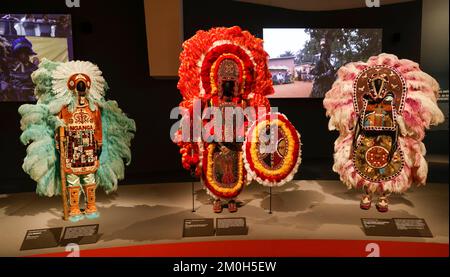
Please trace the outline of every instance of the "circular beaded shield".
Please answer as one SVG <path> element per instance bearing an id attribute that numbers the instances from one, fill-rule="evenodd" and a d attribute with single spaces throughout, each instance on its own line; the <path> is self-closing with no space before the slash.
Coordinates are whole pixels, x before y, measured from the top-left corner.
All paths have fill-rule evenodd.
<path id="1" fill-rule="evenodd" d="M 385 167 L 388 163 L 389 162 L 388 160 L 389 152 L 386 148 L 379 146 L 374 146 L 370 148 L 369 148 L 366 153 L 366 160 L 369 165 L 370 166 L 374 168 L 381 168 Z"/>
<path id="2" fill-rule="evenodd" d="M 301 161 L 301 143 L 299 134 L 294 127 L 284 115 L 277 113 L 269 113 L 255 121 L 247 132 L 246 140 L 243 145 L 245 166 L 248 173 L 251 177 L 266 186 L 279 186 L 291 180 L 296 172 Z"/>

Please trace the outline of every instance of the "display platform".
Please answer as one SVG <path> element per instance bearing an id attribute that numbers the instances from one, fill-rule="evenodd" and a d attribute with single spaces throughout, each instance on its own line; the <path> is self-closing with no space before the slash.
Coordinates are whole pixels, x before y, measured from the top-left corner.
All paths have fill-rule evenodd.
<path id="1" fill-rule="evenodd" d="M 348 191 L 339 181 L 310 181 L 293 181 L 282 187 L 273 189 L 272 205 L 273 213 L 269 214 L 269 196 L 267 188 L 253 183 L 245 189 L 239 198 L 243 205 L 237 213 L 231 214 L 226 209 L 220 214 L 213 213 L 210 198 L 199 183 L 195 183 L 195 212 L 192 212 L 191 183 L 169 183 L 122 186 L 117 193 L 110 195 L 99 193 L 97 202 L 102 217 L 94 220 L 84 220 L 75 224 L 61 220 L 61 201 L 60 197 L 42 198 L 32 193 L 0 195 L 0 224 L 2 228 L 0 235 L 0 256 L 69 256 L 64 247 L 20 251 L 21 245 L 28 230 L 36 229 L 99 224 L 100 237 L 97 243 L 80 246 L 80 256 L 290 256 L 368 256 L 376 247 L 380 256 L 448 256 L 449 227 L 448 183 L 429 183 L 426 187 L 414 188 L 402 196 L 392 196 L 388 213 L 379 213 L 374 207 L 367 211 L 359 209 L 360 193 L 352 190 Z M 361 218 L 424 218 L 434 236 L 430 238 L 366 236 L 361 223 Z M 184 219 L 246 217 L 249 234 L 237 236 L 210 236 L 183 238 L 183 223 Z"/>

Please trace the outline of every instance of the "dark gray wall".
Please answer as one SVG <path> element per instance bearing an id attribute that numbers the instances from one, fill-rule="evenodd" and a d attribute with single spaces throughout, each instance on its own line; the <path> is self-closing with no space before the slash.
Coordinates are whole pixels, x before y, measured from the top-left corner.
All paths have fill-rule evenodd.
<path id="1" fill-rule="evenodd" d="M 176 87 L 177 80 L 167 80 L 150 78 L 148 72 L 144 10 L 142 0 L 114 1 L 101 0 L 81 1 L 81 8 L 68 9 L 62 0 L 48 0 L 44 1 L 28 0 L 1 0 L 0 13 L 70 13 L 73 19 L 74 49 L 76 59 L 91 61 L 99 65 L 111 87 L 107 97 L 117 100 L 124 111 L 137 121 L 137 133 L 132 145 L 133 157 L 131 166 L 127 168 L 126 175 L 127 179 L 121 183 L 166 182 L 188 180 L 190 175 L 181 168 L 179 150 L 169 139 L 169 130 L 174 121 L 169 119 L 169 111 L 180 103 L 181 97 Z M 401 57 L 420 60 L 421 1 L 372 9 L 361 9 L 349 11 L 327 12 L 298 12 L 230 1 L 184 1 L 185 38 L 190 37 L 199 29 L 207 29 L 214 26 L 224 26 L 239 25 L 257 35 L 262 36 L 262 27 L 382 27 L 384 31 L 383 50 L 396 54 Z M 297 177 L 304 179 L 338 179 L 337 175 L 331 171 L 333 148 L 333 143 L 338 133 L 327 131 L 327 121 L 321 99 L 270 100 L 289 117 L 302 134 L 303 144 L 303 161 Z M 0 103 L 0 193 L 19 191 L 34 191 L 34 183 L 21 169 L 22 160 L 25 156 L 25 147 L 19 143 L 20 132 L 19 124 L 20 119 L 17 110 L 21 103 Z M 425 141 L 430 153 L 441 153 L 448 154 L 448 131 L 443 133 L 430 132 Z M 430 181 L 436 176 L 443 176 L 430 172 Z"/>

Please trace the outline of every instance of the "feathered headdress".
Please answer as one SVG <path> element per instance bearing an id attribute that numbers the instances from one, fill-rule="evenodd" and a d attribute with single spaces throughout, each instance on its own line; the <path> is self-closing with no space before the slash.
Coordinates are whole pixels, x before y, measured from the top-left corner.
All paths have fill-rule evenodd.
<path id="1" fill-rule="evenodd" d="M 68 95 L 72 93 L 69 89 L 68 85 L 70 77 L 76 74 L 84 74 L 89 76 L 91 82 L 89 92 L 95 100 L 100 101 L 105 94 L 106 82 L 102 75 L 102 73 L 97 66 L 89 62 L 83 61 L 73 61 L 71 62 L 63 63 L 58 66 L 55 70 L 52 75 L 53 78 L 52 82 L 54 94 L 58 97 L 63 97 Z"/>
<path id="2" fill-rule="evenodd" d="M 213 28 L 208 31 L 199 31 L 191 38 L 183 43 L 183 50 L 180 56 L 179 78 L 178 87 L 185 101 L 181 106 L 189 106 L 188 102 L 195 98 L 209 98 L 217 92 L 217 75 L 218 67 L 217 65 L 223 58 L 232 59 L 238 64 L 240 74 L 238 82 L 244 99 L 253 99 L 254 105 L 270 106 L 265 96 L 273 93 L 272 80 L 267 65 L 268 54 L 263 50 L 263 41 L 255 37 L 246 31 L 242 31 L 238 25 L 230 28 L 221 27 L 217 28 Z"/>
<path id="3" fill-rule="evenodd" d="M 44 104 L 48 104 L 51 112 L 54 114 L 58 113 L 62 107 L 68 105 L 70 109 L 73 109 L 76 102 L 77 96 L 69 88 L 69 79 L 75 74 L 84 74 L 90 77 L 91 82 L 89 90 L 86 97 L 89 101 L 92 110 L 95 110 L 95 103 L 100 104 L 98 103 L 105 102 L 103 98 L 108 87 L 106 82 L 102 75 L 102 73 L 96 65 L 92 63 L 84 61 L 72 61 L 64 63 L 54 62 L 45 59 L 44 58 L 39 67 L 32 75 L 32 79 L 35 84 L 35 95 L 38 100 L 38 103 Z"/>

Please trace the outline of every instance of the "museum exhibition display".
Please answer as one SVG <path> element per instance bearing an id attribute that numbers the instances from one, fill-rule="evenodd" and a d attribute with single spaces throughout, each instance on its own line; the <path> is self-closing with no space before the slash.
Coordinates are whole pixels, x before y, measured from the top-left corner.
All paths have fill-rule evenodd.
<path id="1" fill-rule="evenodd" d="M 360 204 L 361 209 L 369 209 L 373 200 L 377 195 L 376 207 L 379 212 L 388 212 L 388 196 L 392 193 L 403 193 L 413 185 L 425 185 L 427 180 L 428 166 L 425 159 L 426 149 L 424 144 L 425 130 L 444 121 L 444 116 L 437 104 L 439 85 L 435 79 L 421 70 L 419 64 L 407 59 L 400 59 L 389 53 L 371 57 L 367 62 L 355 62 L 347 64 L 339 69 L 337 79 L 330 90 L 326 93 L 323 104 L 330 119 L 328 129 L 340 131 L 334 146 L 335 151 L 333 170 L 339 174 L 342 182 L 349 188 L 363 189 L 364 191 Z"/>
<path id="2" fill-rule="evenodd" d="M 188 129 L 181 126 L 176 135 L 182 158 L 182 166 L 200 178 L 210 195 L 214 198 L 213 209 L 216 213 L 222 212 L 222 200 L 226 200 L 229 212 L 237 212 L 236 198 L 246 186 L 253 180 L 270 187 L 283 185 L 293 178 L 301 161 L 301 145 L 299 133 L 283 114 L 271 112 L 270 104 L 266 96 L 273 93 L 272 80 L 267 64 L 268 55 L 263 48 L 263 41 L 235 26 L 230 28 L 221 27 L 213 28 L 208 31 L 199 31 L 191 38 L 183 43 L 183 50 L 180 56 L 179 80 L 178 87 L 183 97 L 180 107 L 183 113 L 184 121 L 190 123 Z M 194 137 L 186 137 L 186 133 L 191 133 L 193 129 L 203 129 L 209 126 L 214 128 L 206 129 L 206 135 Z M 201 112 L 206 108 L 216 108 L 218 112 L 207 118 L 197 113 L 196 104 Z M 240 120 L 236 119 L 238 111 L 249 111 Z M 228 117 L 227 111 L 231 111 L 231 117 Z M 200 126 L 195 126 L 195 122 L 200 122 Z"/>
<path id="3" fill-rule="evenodd" d="M 329 258 L 403 257 L 449 257 L 449 123 L 448 20 L 449 0 L 270 0 L 143 0 L 121 1 L 99 0 L 0 0 L 0 173 L 0 267 L 4 257 L 83 257 L 79 259 L 48 260 L 55 272 L 97 275 L 94 271 L 132 274 L 142 261 L 145 272 L 212 275 L 216 272 L 245 273 L 273 272 L 288 277 L 288 264 L 300 275 L 330 269 L 336 276 L 338 264 L 345 274 L 393 273 L 381 260 L 376 268 L 370 258 L 361 260 L 364 271 L 350 270 L 359 259 L 337 261 Z M 420 264 L 417 258 L 412 266 L 391 264 L 408 276 L 410 271 L 438 267 Z M 36 270 L 36 264 L 6 262 L 14 269 Z M 100 259 L 90 263 L 89 257 L 125 257 L 146 259 Z M 316 263 L 301 257 L 326 258 Z M 46 268 L 44 259 L 38 265 Z"/>
<path id="4" fill-rule="evenodd" d="M 99 68 L 90 62 L 82 61 L 74 61 L 62 63 L 43 60 L 36 71 L 31 76 L 35 86 L 35 95 L 38 100 L 36 104 L 24 104 L 18 109 L 21 116 L 21 128 L 23 132 L 20 138 L 23 144 L 27 145 L 27 154 L 24 160 L 23 169 L 37 183 L 36 194 L 51 197 L 60 194 L 63 200 L 64 219 L 76 222 L 86 217 L 92 219 L 98 217 L 99 213 L 96 206 L 96 189 L 98 185 L 108 193 L 117 190 L 118 180 L 124 179 L 125 164 L 129 164 L 131 160 L 130 144 L 136 129 L 134 121 L 126 116 L 118 106 L 117 102 L 105 99 L 105 94 L 108 88 L 107 84 Z M 80 206 L 80 199 L 83 195 L 85 204 Z"/>

